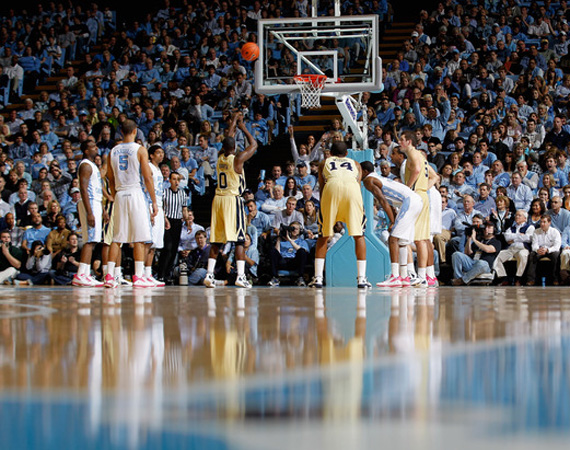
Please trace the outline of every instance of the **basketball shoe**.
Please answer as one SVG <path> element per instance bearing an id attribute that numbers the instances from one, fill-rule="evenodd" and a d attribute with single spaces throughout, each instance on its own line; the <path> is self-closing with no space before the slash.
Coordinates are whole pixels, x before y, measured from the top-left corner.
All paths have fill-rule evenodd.
<path id="1" fill-rule="evenodd" d="M 104 283 L 104 287 L 109 288 L 117 288 L 118 286 L 118 284 L 114 277 L 110 274 L 106 274 L 105 276 Z"/>
<path id="2" fill-rule="evenodd" d="M 216 286 L 216 281 L 213 274 L 209 273 L 208 272 L 205 278 L 204 277 L 203 284 L 208 288 L 215 288 Z"/>
<path id="3" fill-rule="evenodd" d="M 376 286 L 381 287 L 402 287 L 402 277 L 398 276 L 391 275 L 389 279 L 385 281 L 376 283 Z M 409 283 L 409 278 L 408 281 Z"/>

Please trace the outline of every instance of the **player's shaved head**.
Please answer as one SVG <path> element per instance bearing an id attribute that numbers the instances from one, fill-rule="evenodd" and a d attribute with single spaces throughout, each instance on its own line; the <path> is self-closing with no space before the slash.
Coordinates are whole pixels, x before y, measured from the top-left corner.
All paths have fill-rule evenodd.
<path id="1" fill-rule="evenodd" d="M 335 141 L 331 146 L 331 154 L 334 156 L 346 156 L 348 152 L 348 148 L 345 142 L 343 141 Z"/>
<path id="2" fill-rule="evenodd" d="M 374 165 L 369 161 L 363 161 L 361 164 L 361 168 L 363 171 L 370 172 L 370 173 L 374 172 Z"/>
<path id="3" fill-rule="evenodd" d="M 223 140 L 222 147 L 223 149 L 226 154 L 234 150 L 235 148 L 235 139 L 232 137 L 227 137 Z"/>

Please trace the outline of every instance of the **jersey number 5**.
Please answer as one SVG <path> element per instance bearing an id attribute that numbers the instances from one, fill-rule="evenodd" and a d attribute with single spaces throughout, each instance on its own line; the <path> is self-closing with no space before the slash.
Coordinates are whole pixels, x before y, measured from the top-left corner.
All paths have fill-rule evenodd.
<path id="1" fill-rule="evenodd" d="M 120 155 L 119 158 L 119 164 L 118 166 L 120 171 L 126 171 L 128 168 L 128 156 L 126 155 Z"/>

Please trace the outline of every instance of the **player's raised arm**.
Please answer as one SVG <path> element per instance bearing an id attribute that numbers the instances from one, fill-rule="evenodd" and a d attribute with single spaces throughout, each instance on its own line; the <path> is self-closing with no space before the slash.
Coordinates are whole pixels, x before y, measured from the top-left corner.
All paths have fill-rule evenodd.
<path id="1" fill-rule="evenodd" d="M 243 120 L 243 116 L 240 112 L 237 122 L 237 125 L 247 138 L 248 145 L 245 150 L 236 155 L 234 162 L 234 169 L 237 173 L 241 173 L 243 169 L 243 165 L 245 161 L 249 160 L 255 153 L 258 146 L 257 142 L 251 134 L 245 125 Z"/>
<path id="2" fill-rule="evenodd" d="M 239 116 L 243 117 L 241 112 L 234 112 L 231 117 L 230 125 L 228 129 L 228 137 L 235 137 L 235 134 L 238 120 Z"/>
<path id="3" fill-rule="evenodd" d="M 142 146 L 138 147 L 137 157 L 140 164 L 141 174 L 146 188 L 151 198 L 153 208 L 153 212 L 152 217 L 155 217 L 158 212 L 158 208 L 157 205 L 153 179 L 151 170 L 149 164 L 148 152 L 146 148 Z"/>

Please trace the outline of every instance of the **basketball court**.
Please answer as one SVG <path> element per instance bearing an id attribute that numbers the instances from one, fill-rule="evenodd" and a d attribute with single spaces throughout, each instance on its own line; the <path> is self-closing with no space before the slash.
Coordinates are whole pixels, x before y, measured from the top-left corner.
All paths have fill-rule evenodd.
<path id="1" fill-rule="evenodd" d="M 0 303 L 0 426 L 3 449 L 107 448 L 112 449 L 200 448 L 215 449 L 257 449 L 374 448 L 387 441 L 391 448 L 504 448 L 507 444 L 519 448 L 567 448 L 570 425 L 570 303 L 563 288 L 505 288 L 373 289 L 365 293 L 354 288 L 289 288 L 217 289 L 170 287 L 154 290 L 126 288 L 117 290 L 37 287 L 29 288 L 3 288 Z"/>

